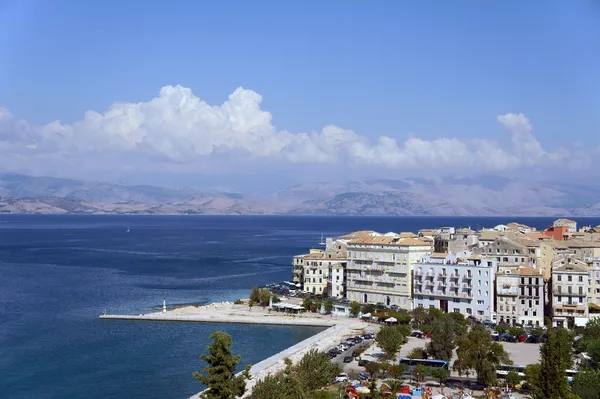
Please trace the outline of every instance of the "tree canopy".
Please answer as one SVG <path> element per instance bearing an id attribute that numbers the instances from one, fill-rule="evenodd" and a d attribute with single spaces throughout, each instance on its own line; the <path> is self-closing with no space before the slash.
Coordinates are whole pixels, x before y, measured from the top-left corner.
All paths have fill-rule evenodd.
<path id="1" fill-rule="evenodd" d="M 350 313 L 355 317 L 357 317 L 361 310 L 361 306 L 360 303 L 356 302 L 352 302 L 350 305 Z"/>
<path id="2" fill-rule="evenodd" d="M 553 328 L 548 331 L 548 339 L 540 346 L 541 360 L 537 388 L 533 396 L 534 399 L 569 399 L 571 395 L 565 373 L 567 369 L 572 366 L 571 349 L 572 336 L 570 332 L 563 328 Z"/>
<path id="3" fill-rule="evenodd" d="M 453 367 L 458 371 L 464 373 L 470 369 L 476 372 L 478 382 L 486 386 L 493 385 L 496 381 L 496 369 L 501 364 L 510 364 L 511 360 L 501 344 L 493 341 L 490 334 L 480 325 L 474 325 L 468 333 L 457 338 L 457 356 L 458 358 Z"/>
<path id="4" fill-rule="evenodd" d="M 205 375 L 195 371 L 193 376 L 207 386 L 208 390 L 203 393 L 201 397 L 204 399 L 233 399 L 244 394 L 246 389 L 246 382 L 250 377 L 249 373 L 250 365 L 247 365 L 240 375 L 235 376 L 235 369 L 242 356 L 233 356 L 230 348 L 232 343 L 231 336 L 226 333 L 218 330 L 211 335 L 213 341 L 207 348 L 209 353 L 201 355 L 201 359 L 209 365 L 203 369 Z"/>
<path id="5" fill-rule="evenodd" d="M 399 352 L 401 347 L 404 343 L 406 338 L 406 329 L 401 326 L 383 326 L 377 334 L 375 340 L 377 344 L 384 352 L 386 360 L 390 360 L 394 359 L 395 355 Z"/>
<path id="6" fill-rule="evenodd" d="M 431 326 L 430 337 L 431 340 L 428 344 L 426 348 L 428 355 L 434 359 L 450 361 L 452 357 L 455 346 L 455 337 L 460 321 L 455 321 L 455 317 L 448 316 L 436 319 Z"/>
<path id="7" fill-rule="evenodd" d="M 594 369 L 596 370 L 589 369 L 591 370 L 583 370 L 578 373 L 575 377 L 572 390 L 574 394 L 578 395 L 582 399 L 596 399 L 600 398 L 600 369 Z"/>

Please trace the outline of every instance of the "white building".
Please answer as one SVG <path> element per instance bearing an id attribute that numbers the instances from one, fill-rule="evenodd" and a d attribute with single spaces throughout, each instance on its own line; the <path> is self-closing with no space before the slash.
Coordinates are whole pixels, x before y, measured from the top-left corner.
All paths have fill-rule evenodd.
<path id="1" fill-rule="evenodd" d="M 514 267 L 501 267 L 496 277 L 496 296 L 497 318 L 498 322 L 502 322 L 513 325 L 517 324 L 528 325 L 542 326 L 544 322 L 544 305 L 545 301 L 544 290 L 544 281 L 543 276 L 538 270 L 522 265 Z"/>
<path id="2" fill-rule="evenodd" d="M 329 297 L 340 298 L 344 298 L 346 294 L 346 263 L 334 263 L 330 264 L 329 271 L 327 279 L 327 294 Z"/>
<path id="3" fill-rule="evenodd" d="M 395 305 L 406 310 L 412 309 L 412 279 L 411 274 L 413 266 L 421 258 L 432 253 L 433 241 L 423 238 L 419 239 L 411 237 L 403 238 L 401 234 L 397 235 L 391 234 L 382 235 L 372 232 L 367 233 L 348 241 L 347 285 L 346 290 L 348 299 L 362 303 L 383 304 L 387 306 Z"/>
<path id="4" fill-rule="evenodd" d="M 587 265 L 583 262 L 569 256 L 565 256 L 557 259 L 553 263 L 551 284 L 552 286 L 552 317 L 553 326 L 558 327 L 569 327 L 575 325 L 583 325 L 587 322 L 589 314 L 588 304 L 589 284 L 589 277 Z"/>
<path id="5" fill-rule="evenodd" d="M 481 320 L 494 320 L 494 288 L 496 261 L 492 258 L 484 258 L 466 251 L 455 255 L 436 254 L 422 258 L 420 262 L 414 265 L 414 307 L 437 308 L 446 313 L 451 312 L 459 312 L 468 316 L 473 316 Z"/>
<path id="6" fill-rule="evenodd" d="M 592 258 L 586 258 L 585 261 L 588 267 L 589 280 L 588 295 L 588 303 L 600 306 L 600 258 L 594 257 Z"/>

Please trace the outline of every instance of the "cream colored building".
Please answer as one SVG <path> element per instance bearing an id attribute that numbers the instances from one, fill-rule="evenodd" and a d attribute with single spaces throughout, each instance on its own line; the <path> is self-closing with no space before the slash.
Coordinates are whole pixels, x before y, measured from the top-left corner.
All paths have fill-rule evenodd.
<path id="1" fill-rule="evenodd" d="M 587 321 L 589 313 L 588 305 L 589 277 L 588 267 L 585 263 L 570 256 L 560 256 L 553 263 L 551 284 L 552 288 L 552 322 L 554 327 L 568 327 L 574 325 L 578 325 Z"/>
<path id="2" fill-rule="evenodd" d="M 561 227 L 565 226 L 568 227 L 568 232 L 573 233 L 577 232 L 577 224 L 574 220 L 566 219 L 562 218 L 564 219 L 557 219 L 557 220 L 553 222 L 553 227 Z"/>
<path id="3" fill-rule="evenodd" d="M 303 275 L 304 280 L 303 285 L 303 290 L 310 293 L 318 295 L 329 295 L 327 291 L 327 282 L 330 269 L 337 266 L 344 268 L 346 264 L 346 258 L 340 258 L 326 257 L 327 253 L 324 251 L 320 253 L 314 253 L 304 256 Z"/>
<path id="4" fill-rule="evenodd" d="M 588 302 L 595 305 L 600 306 L 600 258 L 587 258 L 585 261 L 588 267 L 589 282 L 588 295 Z"/>
<path id="5" fill-rule="evenodd" d="M 388 233 L 384 235 L 371 232 L 348 242 L 348 253 L 346 298 L 361 303 L 383 304 L 387 306 L 395 305 L 407 310 L 412 308 L 412 275 L 413 265 L 425 256 L 431 255 L 433 251 L 433 242 L 427 239 L 410 237 L 402 238 L 400 234 Z"/>

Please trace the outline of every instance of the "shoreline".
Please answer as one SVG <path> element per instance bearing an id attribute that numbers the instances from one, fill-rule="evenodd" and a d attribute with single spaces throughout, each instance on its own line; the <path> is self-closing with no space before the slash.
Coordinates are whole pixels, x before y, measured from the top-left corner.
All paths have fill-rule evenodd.
<path id="1" fill-rule="evenodd" d="M 309 313 L 293 315 L 271 311 L 261 308 L 250 309 L 246 304 L 237 305 L 227 302 L 200 306 L 188 306 L 171 310 L 134 315 L 101 314 L 98 319 L 105 320 L 125 320 L 148 321 L 250 324 L 289 326 L 324 327 L 326 329 L 316 334 L 254 364 L 250 370 L 251 378 L 247 383 L 247 392 L 243 397 L 249 396 L 255 384 L 269 374 L 276 373 L 284 370 L 285 366 L 284 358 L 288 358 L 296 363 L 310 350 L 326 351 L 348 337 L 358 335 L 366 331 L 375 331 L 378 327 L 355 318 Z M 197 399 L 200 392 L 190 397 L 190 399 Z"/>

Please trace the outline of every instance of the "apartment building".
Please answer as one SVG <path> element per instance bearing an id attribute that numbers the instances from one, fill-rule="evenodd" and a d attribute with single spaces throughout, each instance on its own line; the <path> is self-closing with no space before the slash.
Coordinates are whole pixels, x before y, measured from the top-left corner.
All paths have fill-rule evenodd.
<path id="1" fill-rule="evenodd" d="M 514 234 L 502 235 L 497 237 L 491 242 L 481 248 L 482 255 L 488 257 L 494 257 L 499 266 L 521 265 L 522 264 L 534 267 L 536 266 L 538 256 L 540 255 L 540 241 L 531 240 L 526 238 L 521 238 Z"/>
<path id="2" fill-rule="evenodd" d="M 495 320 L 494 307 L 494 285 L 496 265 L 495 259 L 484 258 L 479 255 L 465 251 L 457 254 L 443 254 L 437 253 L 422 258 L 420 262 L 414 265 L 414 294 L 413 303 L 414 307 L 437 308 L 446 313 L 451 312 L 458 312 L 468 316 L 473 316 L 481 320 Z"/>
<path id="3" fill-rule="evenodd" d="M 446 253 L 453 254 L 464 251 L 471 251 L 475 249 L 479 246 L 478 241 L 479 237 L 479 233 L 468 228 L 462 228 L 458 229 L 452 229 L 445 232 L 441 229 L 439 234 L 434 237 L 434 245 L 436 253 Z"/>
<path id="4" fill-rule="evenodd" d="M 313 279 L 317 277 L 312 275 L 315 269 L 313 267 L 316 261 L 318 266 L 319 260 L 325 259 L 335 261 L 333 262 L 326 262 L 327 265 L 337 263 L 346 264 L 347 254 L 346 250 L 347 246 L 345 242 L 330 238 L 327 238 L 325 249 L 310 249 L 308 254 L 297 255 L 293 257 L 293 282 L 300 285 L 306 290 L 304 287 L 305 279 L 305 261 L 311 261 L 309 269 L 311 288 L 310 292 L 312 292 L 313 284 Z M 325 267 L 323 264 L 319 267 Z"/>
<path id="5" fill-rule="evenodd" d="M 581 325 L 587 322 L 589 313 L 588 309 L 589 275 L 587 265 L 583 262 L 568 256 L 561 256 L 553 262 L 551 285 L 552 289 L 552 320 L 553 326 L 560 327 L 569 327 L 575 325 Z"/>
<path id="6" fill-rule="evenodd" d="M 501 267 L 496 277 L 496 301 L 498 321 L 513 325 L 517 324 L 542 326 L 544 322 L 544 279 L 542 274 L 538 270 L 525 266 L 518 266 L 516 267 Z"/>
<path id="7" fill-rule="evenodd" d="M 335 298 L 344 298 L 346 294 L 346 265 L 343 263 L 334 263 L 330 265 L 327 280 L 327 296 Z"/>
<path id="8" fill-rule="evenodd" d="M 600 306 L 600 258 L 596 257 L 594 258 L 586 258 L 585 263 L 587 264 L 589 280 L 588 295 L 588 303 Z"/>
<path id="9" fill-rule="evenodd" d="M 345 268 L 346 264 L 346 258 L 340 258 L 326 257 L 328 254 L 324 251 L 320 253 L 314 253 L 304 256 L 303 275 L 304 279 L 303 284 L 303 290 L 316 295 L 328 295 L 327 286 L 328 288 L 328 279 L 330 268 L 339 267 Z"/>
<path id="10" fill-rule="evenodd" d="M 364 303 L 395 305 L 408 310 L 412 308 L 412 268 L 423 256 L 431 255 L 433 249 L 432 240 L 409 237 L 403 239 L 400 234 L 388 233 L 384 235 L 378 233 L 370 232 L 352 240 L 348 241 L 348 253 L 346 296 L 349 300 Z"/>

